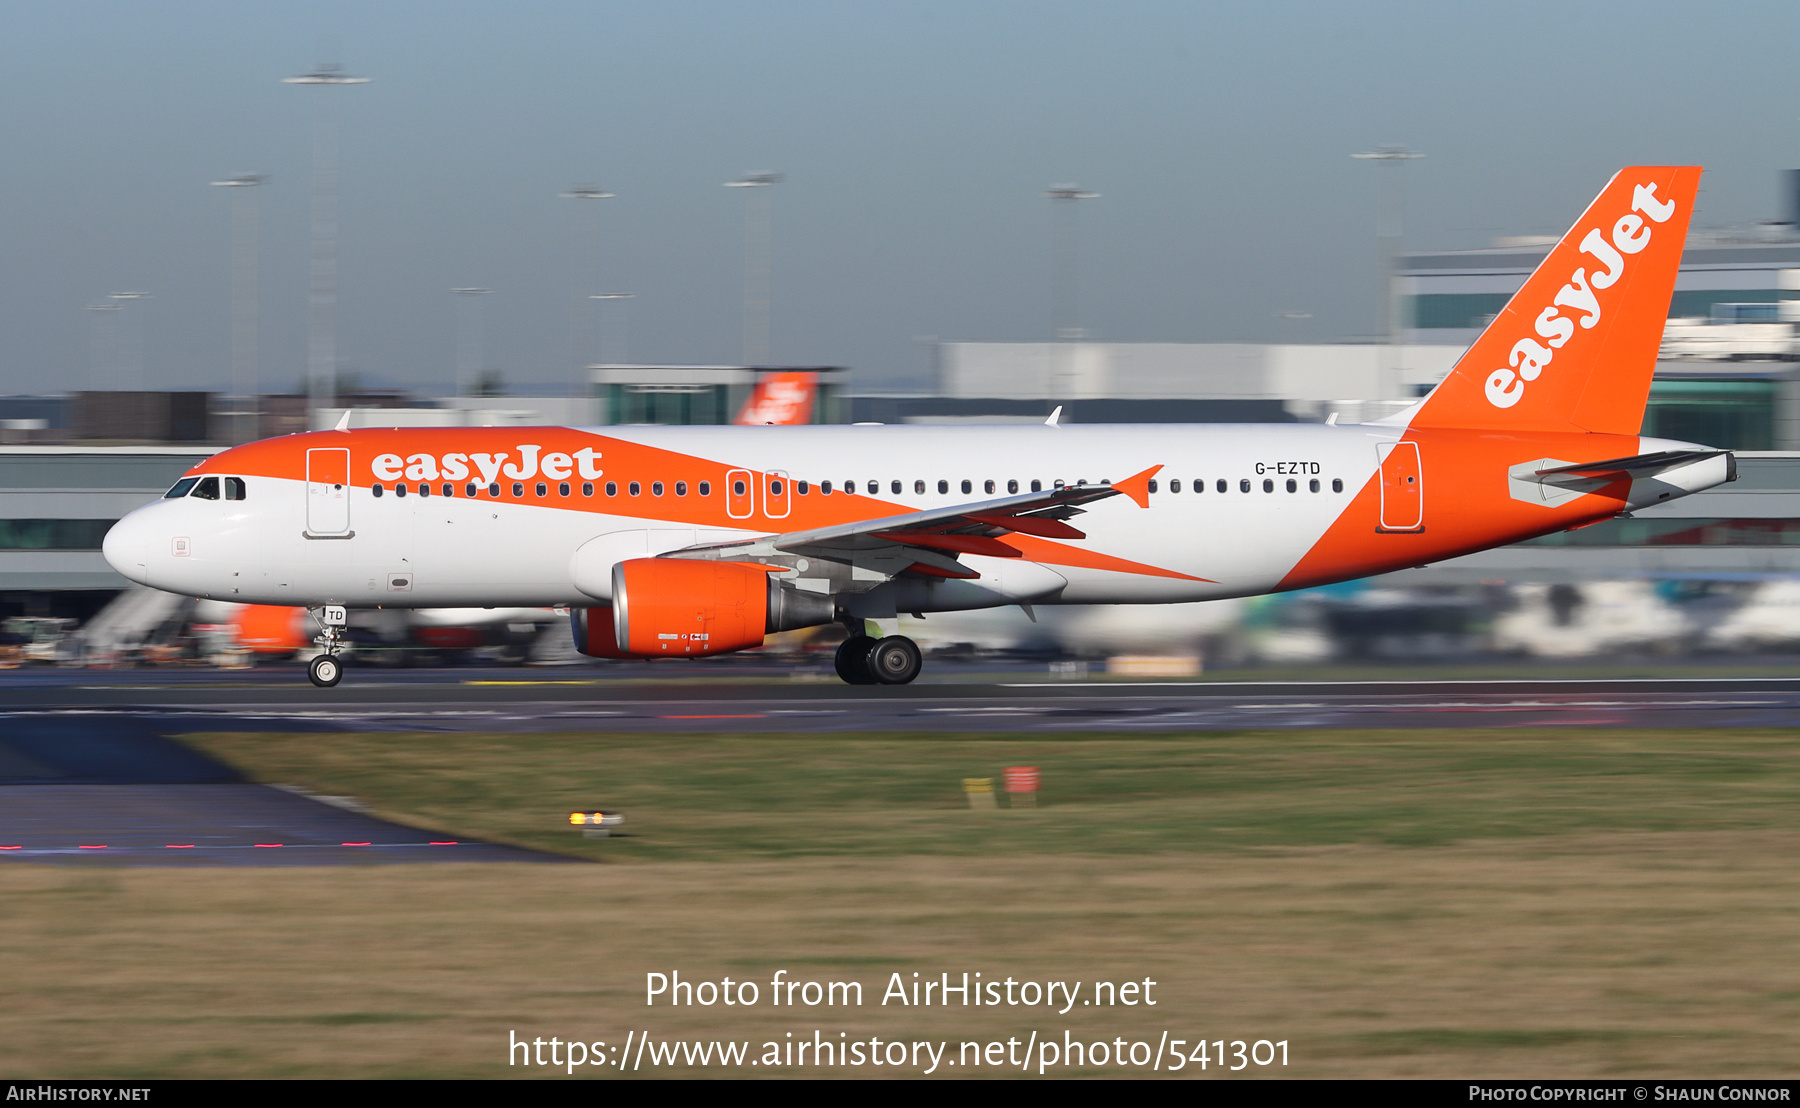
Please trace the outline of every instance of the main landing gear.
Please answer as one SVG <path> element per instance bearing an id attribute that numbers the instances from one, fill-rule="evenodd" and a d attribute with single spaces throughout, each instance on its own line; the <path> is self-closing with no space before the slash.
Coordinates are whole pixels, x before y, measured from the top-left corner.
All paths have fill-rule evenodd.
<path id="1" fill-rule="evenodd" d="M 313 658 L 308 667 L 308 678 L 316 687 L 327 688 L 336 686 L 342 678 L 343 665 L 337 654 L 340 649 L 348 614 L 343 606 L 327 605 L 316 612 L 322 632 L 315 640 L 325 652 Z"/>
<path id="2" fill-rule="evenodd" d="M 854 635 L 839 646 L 835 660 L 836 671 L 843 680 L 851 685 L 904 684 L 912 682 L 920 673 L 922 666 L 921 651 L 911 639 L 897 635 L 875 638 L 865 635 Z"/>

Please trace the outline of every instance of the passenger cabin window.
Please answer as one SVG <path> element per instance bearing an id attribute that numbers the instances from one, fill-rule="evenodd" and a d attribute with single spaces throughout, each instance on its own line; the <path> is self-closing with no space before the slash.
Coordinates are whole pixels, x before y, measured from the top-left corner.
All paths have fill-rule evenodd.
<path id="1" fill-rule="evenodd" d="M 230 500 L 241 501 L 246 499 L 246 484 L 243 479 L 235 477 L 225 477 L 224 482 L 225 499 Z"/>
<path id="2" fill-rule="evenodd" d="M 679 497 L 685 497 L 688 493 L 688 484 L 684 481 L 677 481 L 675 484 L 675 495 Z M 801 492 L 805 491 L 804 482 L 801 485 Z"/>
<path id="3" fill-rule="evenodd" d="M 200 479 L 196 477 L 185 477 L 180 480 L 165 494 L 164 498 L 172 499 L 185 497 Z"/>
<path id="4" fill-rule="evenodd" d="M 1343 483 L 1341 479 L 1334 478 L 1332 481 L 1332 491 L 1335 493 L 1341 493 L 1343 490 Z"/>
<path id="5" fill-rule="evenodd" d="M 522 497 L 524 494 L 524 487 L 522 482 L 513 482 L 511 489 L 511 495 L 514 497 Z"/>
<path id="6" fill-rule="evenodd" d="M 615 497 L 619 491 L 616 482 L 610 481 L 605 483 L 605 494 L 609 497 Z"/>
<path id="7" fill-rule="evenodd" d="M 592 497 L 594 490 L 594 486 L 592 482 L 584 482 L 582 485 L 582 496 L 587 497 Z"/>
<path id="8" fill-rule="evenodd" d="M 454 484 L 444 483 L 441 490 L 443 496 L 449 498 L 454 496 Z"/>
<path id="9" fill-rule="evenodd" d="M 892 494 L 895 495 L 900 495 L 902 491 L 902 483 L 898 480 L 893 480 L 890 485 Z"/>
<path id="10" fill-rule="evenodd" d="M 937 483 L 937 490 L 939 494 L 948 494 L 949 490 L 949 484 L 947 480 L 940 479 Z"/>
<path id="11" fill-rule="evenodd" d="M 984 482 L 984 492 L 987 494 L 993 494 L 996 490 L 996 481 L 989 479 Z"/>
<path id="12" fill-rule="evenodd" d="M 478 487 L 475 483 L 469 483 L 465 485 L 465 495 L 472 498 L 477 495 Z"/>
<path id="13" fill-rule="evenodd" d="M 426 497 L 430 495 L 431 487 L 429 484 L 421 482 L 418 486 L 418 494 L 423 497 Z"/>
<path id="14" fill-rule="evenodd" d="M 1148 492 L 1155 493 L 1158 491 L 1158 481 L 1154 478 L 1150 478 L 1147 485 Z M 1171 489 L 1173 492 L 1174 484 L 1172 481 L 1171 485 Z"/>
<path id="15" fill-rule="evenodd" d="M 1019 490 L 1019 482 L 1015 479 L 1009 479 L 1007 483 L 1007 490 L 1009 494 L 1016 494 Z"/>
<path id="16" fill-rule="evenodd" d="M 200 479 L 190 495 L 197 498 L 209 500 L 217 500 L 220 496 L 218 477 L 209 476 Z"/>
<path id="17" fill-rule="evenodd" d="M 710 495 L 710 482 L 706 481 L 701 481 L 698 485 L 698 494 L 703 497 Z"/>
<path id="18" fill-rule="evenodd" d="M 569 482 L 560 482 L 558 486 L 559 497 L 568 497 L 571 492 L 571 487 Z"/>
<path id="19" fill-rule="evenodd" d="M 1218 479 L 1216 483 L 1216 491 L 1220 493 L 1224 493 L 1228 491 L 1228 483 L 1226 479 Z"/>
<path id="20" fill-rule="evenodd" d="M 796 490 L 798 494 L 804 496 L 809 494 L 809 483 L 804 480 L 796 481 Z"/>
<path id="21" fill-rule="evenodd" d="M 378 482 L 371 486 L 371 492 L 374 497 L 378 498 L 384 495 L 384 486 Z"/>
<path id="22" fill-rule="evenodd" d="M 1035 493 L 1042 491 L 1042 484 L 1040 479 L 1032 479 L 1030 486 L 1030 491 Z"/>
<path id="23" fill-rule="evenodd" d="M 403 483 L 396 483 L 395 488 L 395 493 L 397 497 L 405 497 L 407 493 L 407 486 Z"/>
<path id="24" fill-rule="evenodd" d="M 820 483 L 820 490 L 822 495 L 831 495 L 833 483 L 829 479 Z"/>

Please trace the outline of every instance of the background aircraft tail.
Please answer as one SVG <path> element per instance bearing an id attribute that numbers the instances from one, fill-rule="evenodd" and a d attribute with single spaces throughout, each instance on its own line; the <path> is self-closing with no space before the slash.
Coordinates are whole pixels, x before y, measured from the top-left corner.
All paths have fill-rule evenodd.
<path id="1" fill-rule="evenodd" d="M 1700 167 L 1630 167 L 1617 174 L 1441 383 L 1404 419 L 1409 426 L 1529 431 L 1582 431 L 1621 434 L 1638 434 L 1702 171 Z"/>
<path id="2" fill-rule="evenodd" d="M 733 421 L 736 425 L 803 425 L 811 423 L 817 386 L 817 373 L 805 371 L 786 371 L 763 376 Z"/>

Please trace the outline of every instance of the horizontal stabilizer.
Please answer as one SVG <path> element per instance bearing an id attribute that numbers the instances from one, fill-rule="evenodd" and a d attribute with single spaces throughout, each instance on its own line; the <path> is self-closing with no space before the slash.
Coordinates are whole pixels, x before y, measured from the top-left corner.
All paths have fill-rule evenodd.
<path id="1" fill-rule="evenodd" d="M 1672 450 L 1593 462 L 1564 465 L 1535 470 L 1536 476 L 1604 477 L 1626 475 L 1634 477 L 1645 477 L 1695 462 L 1726 455 L 1731 452 L 1722 450 Z M 1730 479 L 1735 479 L 1735 464 Z"/>

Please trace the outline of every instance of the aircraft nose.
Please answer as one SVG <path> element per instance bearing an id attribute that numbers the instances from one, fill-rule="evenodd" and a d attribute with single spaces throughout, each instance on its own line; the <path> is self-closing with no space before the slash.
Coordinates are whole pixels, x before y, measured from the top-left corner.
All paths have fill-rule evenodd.
<path id="1" fill-rule="evenodd" d="M 129 514 L 111 527 L 103 539 L 102 552 L 105 559 L 114 570 L 135 583 L 148 585 L 148 573 L 147 569 L 150 527 L 142 509 Z"/>

